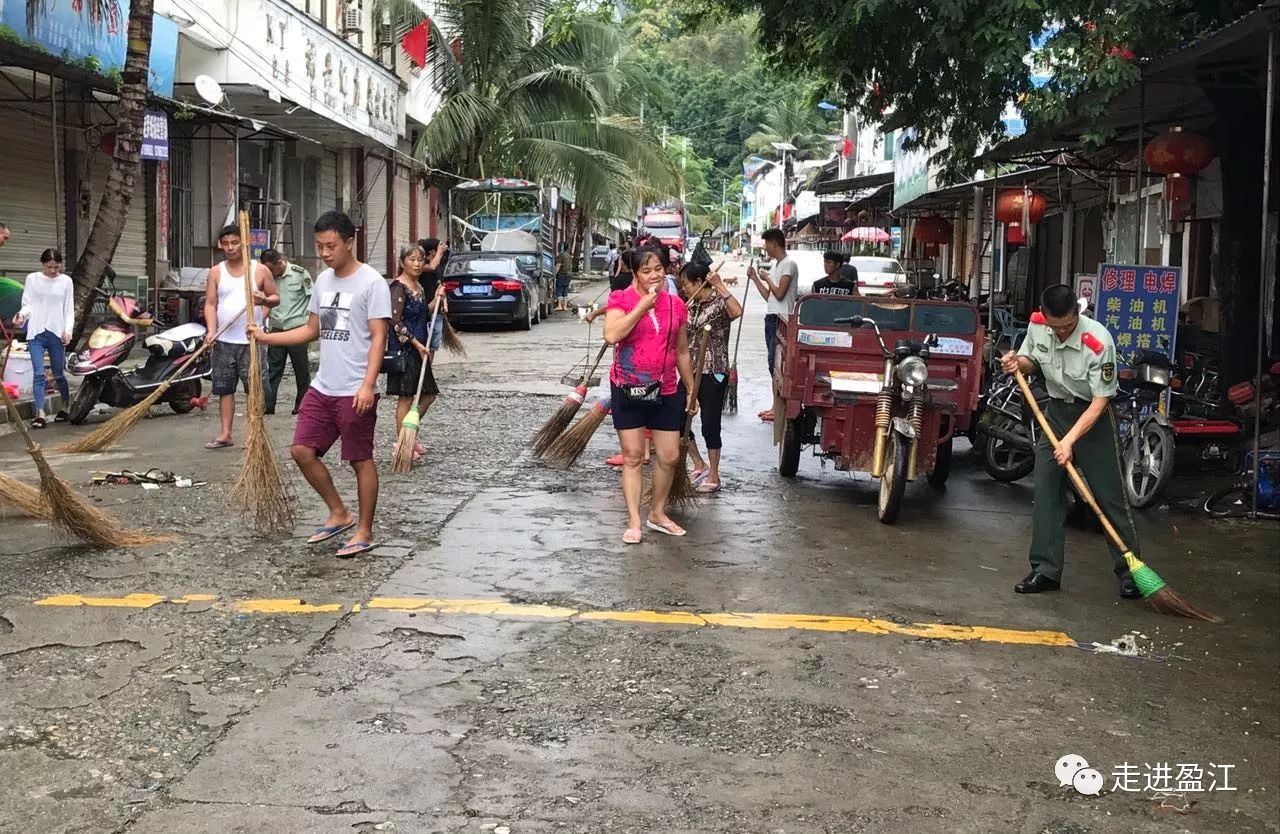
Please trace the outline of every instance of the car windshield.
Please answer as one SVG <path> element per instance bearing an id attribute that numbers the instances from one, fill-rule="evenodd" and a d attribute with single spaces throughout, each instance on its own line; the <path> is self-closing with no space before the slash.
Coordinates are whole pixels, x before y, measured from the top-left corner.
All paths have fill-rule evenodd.
<path id="1" fill-rule="evenodd" d="M 859 273 L 905 274 L 903 267 L 895 260 L 891 259 L 871 258 L 853 258 L 848 262 L 857 269 Z"/>
<path id="2" fill-rule="evenodd" d="M 683 239 L 684 235 L 683 229 L 678 225 L 668 225 L 646 224 L 644 230 L 655 237 L 664 238 L 679 238 Z"/>
<path id="3" fill-rule="evenodd" d="M 836 319 L 858 315 L 874 319 L 882 332 L 910 330 L 943 335 L 974 335 L 978 323 L 974 309 L 966 305 L 932 304 L 925 302 L 883 301 L 835 296 L 810 296 L 801 300 L 797 308 L 800 325 L 820 327 L 850 327 L 845 323 L 836 324 Z"/>

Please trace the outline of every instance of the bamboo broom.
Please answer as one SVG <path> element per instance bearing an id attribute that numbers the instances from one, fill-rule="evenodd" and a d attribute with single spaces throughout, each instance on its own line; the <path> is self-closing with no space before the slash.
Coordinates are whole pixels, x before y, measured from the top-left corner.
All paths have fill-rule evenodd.
<path id="1" fill-rule="evenodd" d="M 542 457 L 569 425 L 585 400 L 589 382 L 594 374 L 609 346 L 607 342 L 601 345 L 593 364 L 585 372 L 578 384 L 565 398 L 561 405 L 534 436 L 532 447 L 535 457 Z"/>
<path id="2" fill-rule="evenodd" d="M 449 352 L 462 358 L 467 358 L 467 352 L 464 344 L 448 317 L 448 304 L 447 295 L 442 297 L 444 301 L 445 315 L 443 323 L 441 346 Z M 432 333 L 434 338 L 434 324 Z"/>
<path id="3" fill-rule="evenodd" d="M 1108 536 L 1120 551 L 1132 574 L 1134 581 L 1142 595 L 1158 613 L 1216 623 L 1223 623 L 1223 618 L 1192 605 L 1171 589 L 1155 571 L 1134 555 L 1101 509 L 1080 473 L 1069 461 L 1065 467 L 1077 491 L 1096 515 Z M 1059 440 L 1040 408 L 1020 369 L 1015 371 L 1015 377 L 1025 400 L 1032 410 L 1038 423 L 1056 451 Z"/>
<path id="4" fill-rule="evenodd" d="M 402 420 L 392 461 L 392 471 L 399 474 L 405 474 L 411 472 L 420 422 L 420 415 L 417 410 L 425 380 L 425 374 L 434 354 L 428 348 L 428 356 L 421 359 L 419 378 L 416 393 L 410 409 Z M 432 314 L 429 333 L 433 333 L 441 305 L 437 304 Z M 432 340 L 428 335 L 428 346 Z"/>
<path id="5" fill-rule="evenodd" d="M 232 487 L 233 504 L 248 514 L 255 528 L 262 534 L 292 530 L 295 520 L 295 504 L 291 493 L 281 474 L 264 421 L 264 393 L 260 357 L 254 329 L 249 329 L 249 391 L 246 411 L 247 429 L 240 475 Z M 252 321 L 255 264 L 249 256 L 249 216 L 247 211 L 241 211 L 239 216 L 246 301 L 245 314 Z"/>
<path id="6" fill-rule="evenodd" d="M 588 412 L 569 429 L 559 436 L 546 452 L 546 462 L 549 467 L 565 471 L 577 461 L 604 420 L 611 413 L 611 398 L 605 397 L 595 403 Z"/>
<path id="7" fill-rule="evenodd" d="M 738 378 L 737 360 L 742 331 L 745 321 L 745 311 L 750 289 L 752 285 L 752 281 L 747 281 L 743 291 L 742 308 L 742 313 L 739 317 L 739 323 L 735 340 L 733 356 L 730 369 L 726 396 L 723 404 L 729 415 L 736 415 L 738 411 Z"/>
<path id="8" fill-rule="evenodd" d="M 37 488 L 4 474 L 0 472 L 0 500 L 17 508 L 22 514 L 32 518 L 48 520 L 52 518 L 51 509 L 48 503 Z"/>
<path id="9" fill-rule="evenodd" d="M 164 542 L 166 538 L 144 533 L 126 528 L 113 516 L 90 505 L 54 472 L 30 434 L 7 390 L 0 386 L 0 391 L 12 422 L 19 430 L 40 475 L 42 499 L 47 505 L 49 518 L 55 529 L 73 538 L 100 547 L 112 548 L 133 547 Z"/>
<path id="10" fill-rule="evenodd" d="M 168 390 L 171 386 L 204 352 L 210 348 L 223 333 L 242 316 L 243 312 L 238 314 L 220 328 L 214 339 L 203 344 L 167 379 L 143 400 L 116 415 L 90 434 L 75 441 L 56 447 L 55 451 L 62 453 L 92 453 L 104 451 L 114 446 L 140 421 L 147 415 L 150 409 Z"/>

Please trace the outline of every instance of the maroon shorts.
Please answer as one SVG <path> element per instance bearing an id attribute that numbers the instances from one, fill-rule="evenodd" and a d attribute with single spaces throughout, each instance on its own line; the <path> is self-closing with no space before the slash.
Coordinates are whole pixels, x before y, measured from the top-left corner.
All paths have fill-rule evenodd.
<path id="1" fill-rule="evenodd" d="M 363 415 L 356 414 L 353 407 L 354 396 L 329 396 L 309 387 L 300 405 L 292 445 L 315 449 L 320 456 L 324 455 L 336 441 L 341 440 L 341 461 L 354 462 L 373 459 L 376 418 L 376 405 Z"/>

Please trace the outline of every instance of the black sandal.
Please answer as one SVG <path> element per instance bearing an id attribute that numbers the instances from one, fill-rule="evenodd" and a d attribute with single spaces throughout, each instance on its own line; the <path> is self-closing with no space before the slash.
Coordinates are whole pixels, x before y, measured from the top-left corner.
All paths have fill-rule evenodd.
<path id="1" fill-rule="evenodd" d="M 60 410 L 55 414 L 54 419 L 56 423 L 69 422 L 69 416 L 68 412 L 64 410 Z"/>
<path id="2" fill-rule="evenodd" d="M 34 429 L 43 429 L 47 427 L 47 420 L 43 417 L 37 417 L 31 421 L 31 427 Z"/>

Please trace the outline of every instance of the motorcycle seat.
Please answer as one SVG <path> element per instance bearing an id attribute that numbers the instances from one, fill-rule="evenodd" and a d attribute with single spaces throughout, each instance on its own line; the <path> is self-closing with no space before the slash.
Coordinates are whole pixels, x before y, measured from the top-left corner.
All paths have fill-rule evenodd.
<path id="1" fill-rule="evenodd" d="M 194 352 L 205 338 L 206 330 L 204 326 L 194 323 L 189 323 L 154 334 L 145 339 L 144 346 L 153 354 L 159 357 L 170 358 Z"/>

